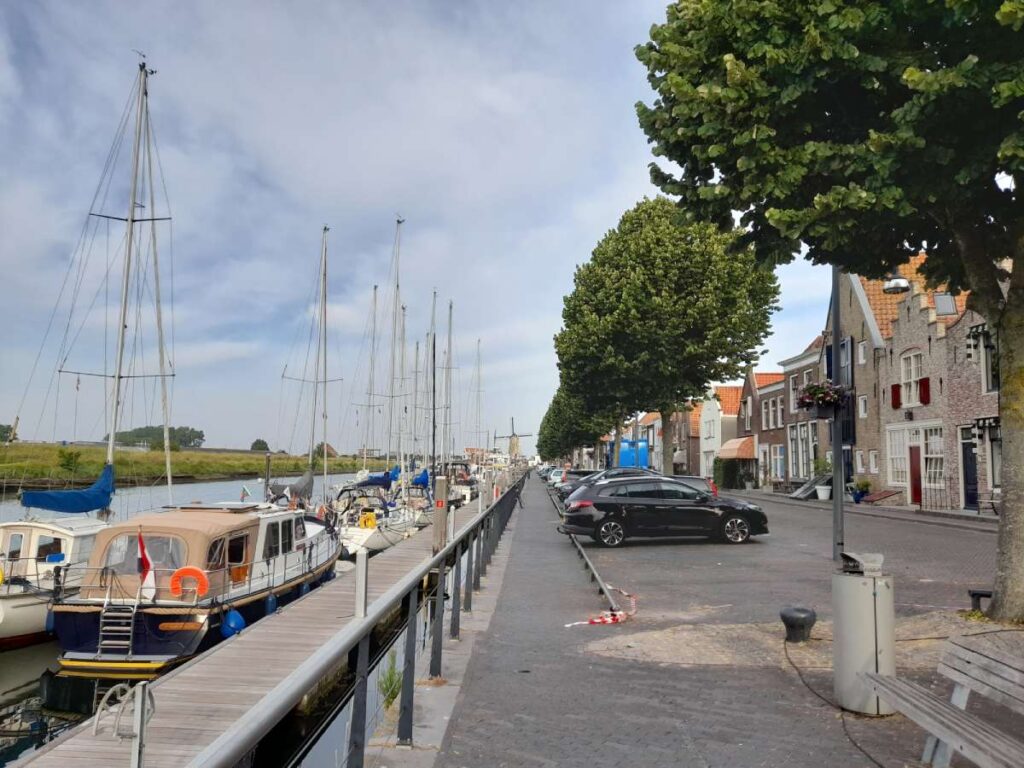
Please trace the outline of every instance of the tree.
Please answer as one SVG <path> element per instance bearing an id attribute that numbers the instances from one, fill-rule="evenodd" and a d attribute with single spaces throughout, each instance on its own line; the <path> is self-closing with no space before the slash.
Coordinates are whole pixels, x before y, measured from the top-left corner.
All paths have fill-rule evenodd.
<path id="1" fill-rule="evenodd" d="M 608 429 L 608 423 L 587 414 L 584 409 L 581 399 L 572 395 L 561 386 L 556 392 L 540 424 L 537 441 L 537 451 L 544 460 L 553 460 L 566 456 L 574 449 L 581 446 L 594 443 Z"/>
<path id="2" fill-rule="evenodd" d="M 254 440 L 250 447 L 250 451 L 260 451 L 265 452 L 269 451 L 269 447 L 267 442 L 261 438 Z"/>
<path id="3" fill-rule="evenodd" d="M 149 450 L 155 452 L 164 452 L 164 443 L 162 434 L 157 437 L 149 440 Z M 181 445 L 172 437 L 170 441 L 169 448 L 169 452 L 177 452 L 181 450 Z"/>
<path id="4" fill-rule="evenodd" d="M 141 427 L 130 430 L 116 432 L 116 440 L 120 443 L 148 443 L 152 449 L 154 444 L 158 444 L 158 450 L 162 450 L 163 438 L 163 427 L 158 425 Z M 169 427 L 170 442 L 180 447 L 191 448 L 200 448 L 205 440 L 204 432 L 190 427 Z"/>
<path id="5" fill-rule="evenodd" d="M 666 436 L 671 416 L 688 398 L 701 398 L 711 382 L 735 378 L 754 361 L 769 330 L 771 314 L 777 306 L 778 286 L 772 269 L 757 267 L 751 248 L 730 249 L 737 235 L 706 223 L 680 224 L 679 208 L 667 198 L 645 199 L 623 215 L 616 229 L 608 233 L 596 247 L 591 261 L 577 269 L 573 294 L 565 298 L 564 329 L 555 340 L 560 363 L 570 393 L 580 395 L 609 386 L 620 393 L 629 412 L 640 410 L 661 411 Z M 672 467 L 673 443 L 667 438 L 663 444 L 662 467 Z"/>
<path id="6" fill-rule="evenodd" d="M 870 277 L 879 277 L 923 248 L 929 255 L 923 271 L 932 283 L 970 291 L 968 306 L 983 314 L 999 335 L 1003 450 L 1002 499 L 993 617 L 1024 619 L 1024 410 L 1017 407 L 1024 396 L 1024 284 L 1011 265 L 1024 260 L 1024 204 L 1018 191 L 1024 178 L 1024 3 L 911 0 L 837 3 L 832 0 L 684 0 L 669 7 L 666 22 L 652 28 L 650 41 L 636 49 L 657 99 L 637 107 L 641 124 L 657 154 L 676 166 L 652 165 L 652 178 L 664 191 L 679 196 L 683 216 L 726 224 L 737 211 L 745 232 L 735 247 L 752 246 L 762 264 L 788 263 L 803 245 L 811 261 L 834 264 Z"/>
<path id="7" fill-rule="evenodd" d="M 12 431 L 12 426 L 8 424 L 0 424 L 0 442 L 6 442 L 11 439 Z"/>
<path id="8" fill-rule="evenodd" d="M 58 451 L 58 466 L 67 472 L 70 478 L 73 479 L 80 465 L 82 452 L 77 450 L 60 448 Z"/>

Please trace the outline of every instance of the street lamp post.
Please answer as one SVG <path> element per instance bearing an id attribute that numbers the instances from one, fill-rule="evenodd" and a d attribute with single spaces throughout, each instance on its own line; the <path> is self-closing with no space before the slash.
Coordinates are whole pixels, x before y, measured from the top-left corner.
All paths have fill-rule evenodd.
<path id="1" fill-rule="evenodd" d="M 841 554 L 844 548 L 844 515 L 843 506 L 845 491 L 842 433 L 842 416 L 847 398 L 842 398 L 834 409 L 832 429 L 832 476 L 833 524 L 833 560 L 838 564 L 841 560 Z M 832 380 L 834 384 L 841 385 L 840 355 L 841 351 L 841 333 L 840 285 L 841 271 L 838 266 L 832 265 L 831 317 L 832 334 L 831 338 Z"/>

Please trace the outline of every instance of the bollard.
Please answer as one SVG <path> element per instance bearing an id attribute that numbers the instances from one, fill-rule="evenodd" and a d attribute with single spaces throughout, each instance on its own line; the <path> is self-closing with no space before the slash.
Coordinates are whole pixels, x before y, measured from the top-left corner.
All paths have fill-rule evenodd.
<path id="1" fill-rule="evenodd" d="M 433 517 L 433 554 L 438 554 L 445 546 L 447 542 L 448 521 L 448 487 L 447 478 L 438 476 L 435 480 L 434 494 L 435 506 Z"/>
<path id="2" fill-rule="evenodd" d="M 418 585 L 408 595 L 406 599 L 407 607 L 407 622 L 405 644 L 402 685 L 398 729 L 398 742 L 400 746 L 411 747 L 413 742 L 413 713 L 415 681 L 416 632 L 418 605 Z"/>
<path id="3" fill-rule="evenodd" d="M 356 554 L 355 613 L 357 619 L 365 618 L 367 607 L 368 556 L 367 550 L 361 547 Z"/>

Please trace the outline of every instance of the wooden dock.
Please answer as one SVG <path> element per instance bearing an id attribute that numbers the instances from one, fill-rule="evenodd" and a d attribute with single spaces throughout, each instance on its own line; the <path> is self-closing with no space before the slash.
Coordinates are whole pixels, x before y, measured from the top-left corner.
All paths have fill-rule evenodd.
<path id="1" fill-rule="evenodd" d="M 145 768 L 168 768 L 186 765 L 235 722 L 246 717 L 247 712 L 307 658 L 354 618 L 355 578 L 354 571 L 343 574 L 291 604 L 152 683 L 156 709 L 145 733 Z M 112 734 L 113 716 L 104 716 L 98 734 L 94 736 L 92 718 L 25 758 L 16 765 L 62 768 L 81 766 L 130 766 L 131 738 L 119 742 Z M 372 603 L 414 569 L 432 557 L 432 528 L 428 526 L 409 538 L 368 560 L 368 602 Z M 460 531 L 479 513 L 475 502 L 455 512 L 455 530 Z M 131 722 L 122 723 L 122 730 L 130 730 Z"/>

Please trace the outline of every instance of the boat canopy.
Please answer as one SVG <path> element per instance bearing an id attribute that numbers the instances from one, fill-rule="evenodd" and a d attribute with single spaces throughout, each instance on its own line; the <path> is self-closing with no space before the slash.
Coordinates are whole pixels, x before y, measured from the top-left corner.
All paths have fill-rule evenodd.
<path id="1" fill-rule="evenodd" d="M 427 488 L 429 485 L 429 470 L 425 467 L 418 475 L 414 477 L 411 483 L 412 487 L 420 487 Z"/>
<path id="2" fill-rule="evenodd" d="M 389 476 L 392 483 L 398 481 L 401 475 L 401 469 L 400 465 L 395 465 L 390 471 Z"/>
<path id="3" fill-rule="evenodd" d="M 100 476 L 90 487 L 83 489 L 48 491 L 26 491 L 21 494 L 21 506 L 63 513 L 85 513 L 108 508 L 115 490 L 114 468 L 112 464 L 106 464 Z"/>
<path id="4" fill-rule="evenodd" d="M 363 480 L 355 483 L 353 487 L 361 488 L 368 487 L 381 487 L 389 490 L 392 483 L 392 477 L 390 471 L 378 474 L 371 474 Z"/>
<path id="5" fill-rule="evenodd" d="M 271 483 L 269 487 L 271 497 L 276 499 L 287 494 L 291 498 L 300 498 L 307 499 L 312 496 L 314 478 L 312 468 L 306 470 L 299 479 L 288 483 Z"/>

